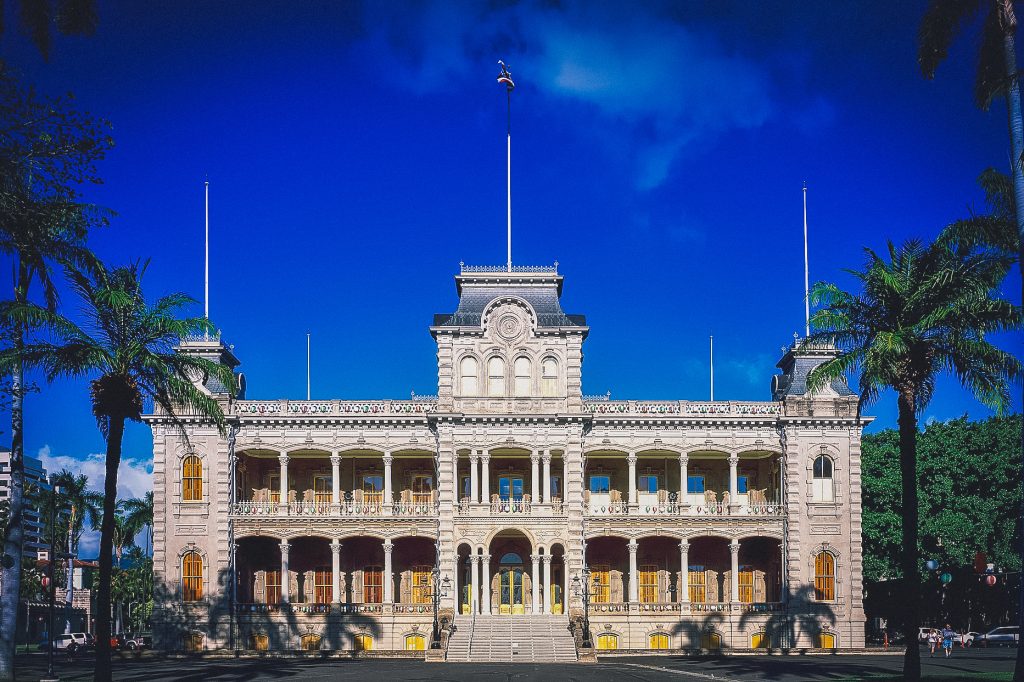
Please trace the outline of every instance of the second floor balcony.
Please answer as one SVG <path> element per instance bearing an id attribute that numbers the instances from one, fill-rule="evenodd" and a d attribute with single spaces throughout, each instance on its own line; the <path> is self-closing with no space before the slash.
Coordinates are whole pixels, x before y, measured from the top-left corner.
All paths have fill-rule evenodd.
<path id="1" fill-rule="evenodd" d="M 402 517 L 436 517 L 439 508 L 436 491 L 416 494 L 409 493 L 394 497 L 388 505 L 381 494 L 364 492 L 360 490 L 343 492 L 338 503 L 332 502 L 330 494 L 322 495 L 313 494 L 300 501 L 292 494 L 289 502 L 281 504 L 279 495 L 270 495 L 268 491 L 257 491 L 256 499 L 238 502 L 232 505 L 230 514 L 242 517 Z"/>

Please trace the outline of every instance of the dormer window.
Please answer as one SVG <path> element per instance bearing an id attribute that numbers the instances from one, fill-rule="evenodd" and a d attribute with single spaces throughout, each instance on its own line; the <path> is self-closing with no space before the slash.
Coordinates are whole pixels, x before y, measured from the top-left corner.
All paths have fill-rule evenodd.
<path id="1" fill-rule="evenodd" d="M 505 394 L 505 363 L 501 358 L 493 357 L 488 362 L 488 396 L 493 397 L 503 397 Z"/>
<path id="2" fill-rule="evenodd" d="M 515 360 L 514 368 L 515 376 L 515 396 L 520 397 L 525 397 L 531 395 L 531 364 L 529 359 L 525 357 L 520 357 Z"/>
<path id="3" fill-rule="evenodd" d="M 460 391 L 462 396 L 474 396 L 478 395 L 478 365 L 476 359 L 472 357 L 464 357 L 460 364 Z"/>
<path id="4" fill-rule="evenodd" d="M 541 385 L 542 395 L 546 397 L 553 397 L 557 395 L 557 383 L 558 373 L 557 362 L 552 358 L 545 358 L 542 363 L 542 370 Z"/>

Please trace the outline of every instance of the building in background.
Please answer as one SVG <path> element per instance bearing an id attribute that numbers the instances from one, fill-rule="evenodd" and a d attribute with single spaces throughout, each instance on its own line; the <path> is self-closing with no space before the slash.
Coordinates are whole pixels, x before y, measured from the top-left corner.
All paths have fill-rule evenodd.
<path id="1" fill-rule="evenodd" d="M 560 302 L 563 280 L 556 267 L 463 267 L 455 279 L 459 300 L 455 313 L 435 315 L 430 331 L 437 344 L 438 395 L 407 400 L 249 400 L 234 387 L 205 383 L 227 414 L 228 435 L 199 419 L 187 417 L 188 440 L 160 412 L 146 417 L 154 435 L 156 643 L 160 649 L 261 649 L 422 650 L 431 636 L 433 571 L 452 585 L 439 604 L 458 626 L 448 648 L 449 658 L 497 660 L 575 659 L 577 647 L 557 648 L 572 625 L 580 642 L 584 594 L 589 594 L 591 638 L 598 650 L 830 649 L 863 647 L 865 638 L 861 569 L 861 430 L 869 420 L 858 415 L 857 396 L 840 380 L 812 394 L 805 383 L 811 369 L 836 355 L 835 349 L 795 344 L 783 352 L 767 401 L 613 400 L 582 395 L 583 344 L 590 330 L 583 316 L 564 314 Z M 234 368 L 240 361 L 219 339 L 183 340 L 177 352 L 203 356 Z M 659 334 L 656 325 L 644 323 L 635 333 Z"/>
<path id="2" fill-rule="evenodd" d="M 23 557 L 34 559 L 38 558 L 40 552 L 46 552 L 49 543 L 44 539 L 45 524 L 38 506 L 32 503 L 31 492 L 49 490 L 48 475 L 41 461 L 36 458 L 24 456 L 26 495 L 23 526 L 24 534 Z M 10 448 L 0 448 L 0 502 L 9 501 L 11 480 L 10 461 L 11 455 Z"/>

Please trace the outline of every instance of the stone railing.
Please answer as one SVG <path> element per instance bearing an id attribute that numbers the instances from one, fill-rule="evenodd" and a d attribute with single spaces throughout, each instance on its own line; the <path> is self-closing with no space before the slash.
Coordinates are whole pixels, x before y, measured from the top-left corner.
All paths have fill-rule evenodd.
<path id="1" fill-rule="evenodd" d="M 483 504 L 473 503 L 468 498 L 464 498 L 455 505 L 455 511 L 458 516 L 487 515 L 501 516 L 510 515 L 544 515 L 549 508 L 552 515 L 563 515 L 565 511 L 565 505 L 562 501 L 547 503 L 537 503 L 524 499 L 498 500 Z"/>
<path id="2" fill-rule="evenodd" d="M 268 416 L 272 417 L 307 416 L 325 416 L 393 415 L 424 414 L 437 411 L 437 399 L 430 397 L 418 397 L 414 400 L 324 401 L 280 400 L 268 401 L 251 400 L 237 401 L 232 405 L 234 414 L 242 416 Z"/>
<path id="3" fill-rule="evenodd" d="M 383 613 L 383 604 L 348 603 L 344 604 L 287 603 L 270 604 L 264 603 L 236 603 L 235 608 L 236 614 L 273 614 L 278 613 L 289 614 L 293 613 L 316 614 L 345 613 Z M 395 605 L 396 612 L 400 605 Z M 409 607 L 413 605 L 402 605 Z"/>
<path id="4" fill-rule="evenodd" d="M 586 399 L 584 403 L 584 409 L 592 414 L 625 415 L 666 415 L 699 417 L 720 415 L 725 416 L 769 416 L 781 414 L 780 404 L 776 402 L 740 402 L 732 401 L 710 402 L 676 401 L 638 401 L 632 400 Z"/>
<path id="5" fill-rule="evenodd" d="M 785 515 L 785 505 L 770 502 L 752 505 L 742 504 L 733 505 L 720 503 L 685 504 L 673 502 L 630 505 L 624 502 L 615 502 L 607 504 L 598 504 L 592 503 L 584 505 L 584 513 L 588 516 L 627 516 L 639 517 L 646 516 L 729 517 L 733 518 L 748 517 L 776 517 Z"/>
<path id="6" fill-rule="evenodd" d="M 498 500 L 490 503 L 490 513 L 499 515 L 508 514 L 531 514 L 532 502 L 524 499 L 509 499 L 507 500 Z"/>
<path id="7" fill-rule="evenodd" d="M 464 263 L 460 263 L 460 270 L 462 274 L 483 273 L 501 273 L 505 272 L 520 273 L 557 274 L 558 261 L 550 266 L 512 265 L 510 271 L 508 265 L 468 265 Z"/>
<path id="8" fill-rule="evenodd" d="M 439 505 L 434 502 L 396 502 L 389 506 L 379 502 L 359 502 L 347 500 L 339 503 L 319 502 L 294 502 L 284 505 L 273 502 L 256 502 L 248 501 L 235 503 L 231 508 L 231 514 L 235 516 L 248 517 L 252 516 L 297 518 L 306 517 L 331 518 L 342 517 L 370 518 L 387 516 L 408 518 L 417 517 L 433 517 L 437 515 Z"/>

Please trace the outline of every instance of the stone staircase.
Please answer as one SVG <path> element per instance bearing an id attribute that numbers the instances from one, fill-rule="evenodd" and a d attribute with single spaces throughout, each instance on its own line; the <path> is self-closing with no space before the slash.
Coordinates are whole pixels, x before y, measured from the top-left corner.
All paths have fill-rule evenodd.
<path id="1" fill-rule="evenodd" d="M 574 639 L 568 629 L 567 616 L 533 615 L 500 616 L 496 615 L 458 616 L 455 621 L 456 631 L 448 642 L 447 657 L 448 662 L 576 662 L 577 656 Z"/>

